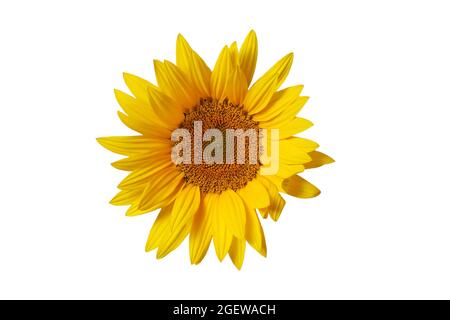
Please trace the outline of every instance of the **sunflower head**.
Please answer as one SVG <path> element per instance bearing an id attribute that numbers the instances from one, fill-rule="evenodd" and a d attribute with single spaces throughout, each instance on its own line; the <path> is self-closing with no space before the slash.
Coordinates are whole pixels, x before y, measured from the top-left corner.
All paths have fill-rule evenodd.
<path id="1" fill-rule="evenodd" d="M 236 42 L 223 48 L 212 71 L 181 35 L 177 38 L 176 63 L 154 61 L 157 85 L 125 72 L 124 79 L 131 95 L 115 89 L 116 99 L 124 111 L 119 111 L 119 119 L 138 134 L 134 136 L 114 136 L 96 139 L 102 146 L 126 157 L 111 164 L 116 168 L 130 173 L 118 186 L 120 192 L 111 200 L 111 204 L 128 206 L 127 215 L 134 216 L 160 209 L 149 235 L 145 250 L 157 249 L 157 257 L 162 258 L 179 246 L 189 235 L 190 258 L 193 265 L 201 262 L 213 241 L 217 256 L 222 261 L 228 253 L 236 268 L 241 269 L 247 242 L 264 257 L 267 251 L 265 239 L 259 216 L 277 221 L 286 203 L 280 193 L 302 198 L 316 197 L 320 192 L 315 186 L 298 175 L 305 170 L 331 163 L 334 159 L 316 150 L 319 144 L 295 135 L 313 126 L 311 122 L 296 116 L 308 99 L 301 95 L 303 85 L 279 89 L 288 74 L 293 61 L 293 53 L 282 58 L 257 80 L 252 82 L 258 51 L 256 34 L 252 30 L 238 49 Z"/>

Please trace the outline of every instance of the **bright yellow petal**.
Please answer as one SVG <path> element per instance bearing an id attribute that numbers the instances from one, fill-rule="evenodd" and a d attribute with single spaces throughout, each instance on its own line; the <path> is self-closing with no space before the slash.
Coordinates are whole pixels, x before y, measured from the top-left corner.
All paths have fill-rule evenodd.
<path id="1" fill-rule="evenodd" d="M 241 239 L 233 238 L 229 251 L 229 255 L 233 263 L 236 267 L 236 268 L 240 270 L 242 266 L 244 260 L 246 243 L 245 244 L 245 240 Z"/>
<path id="2" fill-rule="evenodd" d="M 300 96 L 295 99 L 284 111 L 278 114 L 271 119 L 265 120 L 260 120 L 261 127 L 268 128 L 280 128 L 289 124 L 295 116 L 299 113 L 306 103 L 308 101 L 309 97 L 304 96 Z"/>
<path id="3" fill-rule="evenodd" d="M 179 34 L 177 39 L 176 54 L 176 58 L 177 64 L 183 72 L 184 71 L 190 77 L 190 81 L 192 82 L 203 97 L 210 97 L 210 85 L 211 71 L 203 60 L 190 46 L 183 36 Z"/>
<path id="4" fill-rule="evenodd" d="M 207 209 L 213 217 L 213 228 L 212 230 L 213 234 L 214 246 L 216 254 L 220 261 L 222 261 L 228 252 L 232 241 L 233 237 L 232 233 L 228 229 L 226 221 L 228 218 L 221 209 L 220 194 L 209 194 L 210 200 Z"/>
<path id="5" fill-rule="evenodd" d="M 219 56 L 211 75 L 211 94 L 213 98 L 220 100 L 224 99 L 225 97 L 227 87 L 228 79 L 231 75 L 232 70 L 231 67 L 231 59 L 229 49 L 226 45 L 222 50 Z"/>
<path id="6" fill-rule="evenodd" d="M 123 73 L 123 77 L 126 84 L 129 89 L 138 100 L 141 100 L 147 102 L 148 98 L 147 93 L 148 87 L 152 87 L 157 88 L 153 84 L 146 80 L 137 76 L 127 73 Z"/>
<path id="7" fill-rule="evenodd" d="M 159 172 L 163 170 L 166 171 L 173 165 L 169 157 L 165 157 L 153 160 L 144 167 L 133 171 L 120 183 L 118 187 L 124 190 L 128 189 L 133 189 L 141 187 L 144 188 L 148 184 L 150 180 L 155 178 L 154 176 Z"/>
<path id="8" fill-rule="evenodd" d="M 256 121 L 267 121 L 272 119 L 278 115 L 287 111 L 296 100 L 299 96 L 304 86 L 299 86 L 289 87 L 280 91 L 274 93 L 271 99 L 266 108 L 257 114 L 254 115 L 253 119 Z"/>
<path id="9" fill-rule="evenodd" d="M 177 248 L 183 241 L 189 233 L 191 229 L 192 219 L 183 226 L 177 229 L 171 230 L 169 226 L 166 237 L 160 243 L 158 247 L 157 255 L 157 259 L 161 259 Z M 169 224 L 169 222 L 166 223 Z M 173 213 L 173 208 L 172 211 Z"/>
<path id="10" fill-rule="evenodd" d="M 184 183 L 184 175 L 180 173 L 178 169 L 175 168 L 171 169 L 167 169 L 155 179 L 151 179 L 147 185 L 142 195 L 138 206 L 140 210 L 147 210 L 151 211 L 168 204 L 169 200 L 172 201 L 174 197 L 174 193 L 181 189 Z"/>
<path id="11" fill-rule="evenodd" d="M 149 152 L 130 155 L 129 157 L 113 162 L 112 166 L 117 169 L 127 171 L 133 171 L 147 166 L 153 159 L 157 159 L 162 157 L 166 157 L 170 162 L 171 156 L 171 151 L 170 146 L 168 146 L 157 150 L 149 151 Z"/>
<path id="12" fill-rule="evenodd" d="M 222 216 L 220 212 L 217 208 L 214 212 L 213 238 L 214 242 L 214 247 L 218 258 L 221 262 L 228 252 L 232 242 L 233 236 L 231 232 L 227 227 L 226 222 L 226 217 Z"/>
<path id="13" fill-rule="evenodd" d="M 172 224 L 172 230 L 177 229 L 181 226 L 186 224 L 194 215 L 197 212 L 200 205 L 200 191 L 199 187 L 194 185 L 188 184 L 179 194 L 176 199 L 173 207 L 171 220 Z"/>
<path id="14" fill-rule="evenodd" d="M 133 190 L 121 190 L 110 202 L 111 204 L 119 206 L 128 205 L 129 205 L 136 201 L 140 196 L 143 191 L 143 189 L 135 189 Z"/>
<path id="15" fill-rule="evenodd" d="M 257 113 L 264 109 L 269 102 L 276 89 L 277 74 L 272 76 L 266 77 L 259 80 L 250 88 L 243 102 L 244 108 L 248 113 L 252 115 Z"/>
<path id="16" fill-rule="evenodd" d="M 280 144 L 285 144 L 291 148 L 295 148 L 309 152 L 313 151 L 320 146 L 315 142 L 311 140 L 303 138 L 297 137 L 291 137 L 287 139 L 280 140 Z"/>
<path id="17" fill-rule="evenodd" d="M 239 57 L 237 44 L 238 43 L 234 42 L 230 45 L 229 51 L 230 49 L 230 55 L 231 65 L 232 69 L 236 68 L 239 64 Z"/>
<path id="18" fill-rule="evenodd" d="M 162 91 L 169 96 L 176 102 L 178 107 L 186 110 L 190 109 L 197 104 L 200 97 L 200 95 L 196 89 L 187 82 L 187 75 L 171 62 L 167 61 L 162 62 L 155 60 L 154 63 L 155 73 L 158 84 Z"/>
<path id="19" fill-rule="evenodd" d="M 120 121 L 130 129 L 140 133 L 147 137 L 156 137 L 165 138 L 170 137 L 171 132 L 166 128 L 161 128 L 156 126 L 152 126 L 148 124 L 137 118 L 128 116 L 124 112 L 117 111 Z"/>
<path id="20" fill-rule="evenodd" d="M 242 104 L 244 100 L 247 93 L 247 85 L 245 76 L 239 67 L 236 67 L 232 73 L 230 78 L 229 78 L 227 87 L 226 94 L 230 100 L 233 104 L 238 105 Z"/>
<path id="21" fill-rule="evenodd" d="M 260 208 L 260 212 L 262 212 L 266 215 L 269 214 L 274 221 L 277 221 L 285 205 L 285 200 L 279 195 L 277 187 L 270 181 L 269 181 L 265 179 L 260 180 L 265 182 L 264 183 L 270 196 L 270 203 L 269 207 L 261 209 Z"/>
<path id="22" fill-rule="evenodd" d="M 161 149 L 169 145 L 170 141 L 164 142 L 161 139 L 149 138 L 141 136 L 111 136 L 109 137 L 105 137 L 97 138 L 97 140 L 102 146 L 111 151 L 118 154 L 127 155 L 131 155 L 135 154 L 148 152 L 154 150 Z"/>
<path id="23" fill-rule="evenodd" d="M 246 228 L 245 237 L 251 246 L 258 252 L 265 257 L 267 253 L 266 243 L 264 233 L 262 227 L 255 210 L 250 208 L 246 205 Z"/>
<path id="24" fill-rule="evenodd" d="M 243 203 L 241 199 L 237 194 L 237 193 L 230 189 L 228 189 L 220 194 L 219 203 L 219 211 L 223 217 L 226 217 L 225 221 L 229 229 L 233 235 L 240 239 L 244 237 L 245 233 L 245 208 Z"/>
<path id="25" fill-rule="evenodd" d="M 287 164 L 280 162 L 279 169 L 278 173 L 277 171 L 277 176 L 284 178 L 288 178 L 294 175 L 304 171 L 304 165 L 298 164 Z"/>
<path id="26" fill-rule="evenodd" d="M 279 137 L 280 139 L 284 139 L 306 130 L 312 126 L 313 124 L 312 122 L 306 119 L 302 118 L 292 118 L 290 122 L 279 128 Z"/>
<path id="27" fill-rule="evenodd" d="M 270 205 L 270 199 L 266 189 L 260 178 L 256 178 L 251 181 L 243 188 L 237 191 L 237 192 L 241 197 L 245 203 L 249 205 L 252 208 L 264 208 Z"/>
<path id="28" fill-rule="evenodd" d="M 266 77 L 271 77 L 277 74 L 275 86 L 275 90 L 279 88 L 286 78 L 289 72 L 292 65 L 293 59 L 293 53 L 289 53 L 281 59 L 262 76 L 258 81 Z"/>
<path id="29" fill-rule="evenodd" d="M 190 235 L 189 244 L 191 264 L 196 264 L 200 263 L 203 259 L 207 252 L 212 238 L 213 217 L 211 211 L 206 209 L 211 207 L 210 200 L 211 202 L 211 194 L 206 194 L 203 199 L 200 205 L 198 212 L 195 214 Z"/>
<path id="30" fill-rule="evenodd" d="M 162 92 L 158 90 L 153 88 L 149 88 L 148 92 L 148 96 L 150 104 L 155 113 L 155 117 L 158 117 L 161 121 L 163 123 L 170 126 L 172 128 L 177 128 L 184 119 L 183 107 L 176 107 L 176 102 L 171 98 Z"/>
<path id="31" fill-rule="evenodd" d="M 247 81 L 247 85 L 250 85 L 253 77 L 256 66 L 258 51 L 258 46 L 256 34 L 252 29 L 245 39 L 239 51 L 239 63 L 246 77 Z"/>
<path id="32" fill-rule="evenodd" d="M 312 160 L 309 162 L 304 164 L 305 168 L 309 169 L 314 168 L 315 168 L 328 164 L 335 162 L 332 158 L 325 154 L 317 151 L 313 151 L 308 154 L 311 158 Z"/>
<path id="33" fill-rule="evenodd" d="M 161 209 L 153 225 L 149 234 L 145 248 L 147 252 L 152 250 L 158 247 L 162 240 L 166 238 L 169 231 L 169 227 L 168 222 L 170 219 L 170 215 L 172 208 L 172 204 Z"/>
<path id="34" fill-rule="evenodd" d="M 290 195 L 300 198 L 310 198 L 318 196 L 320 194 L 320 190 L 312 184 L 299 176 L 293 176 L 284 180 L 282 183 L 282 187 L 285 192 Z"/>

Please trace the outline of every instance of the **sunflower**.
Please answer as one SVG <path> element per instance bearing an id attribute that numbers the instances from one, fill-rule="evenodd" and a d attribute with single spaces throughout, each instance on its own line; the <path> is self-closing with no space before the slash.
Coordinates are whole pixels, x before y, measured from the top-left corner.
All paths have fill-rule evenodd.
<path id="1" fill-rule="evenodd" d="M 115 96 L 124 112 L 118 111 L 120 121 L 139 134 L 132 136 L 110 136 L 96 139 L 104 148 L 127 157 L 112 163 L 115 168 L 130 172 L 119 185 L 120 192 L 111 200 L 111 204 L 129 207 L 125 215 L 134 216 L 160 209 L 147 239 L 146 252 L 157 248 L 157 259 L 161 258 L 176 249 L 188 235 L 191 264 L 199 264 L 205 256 L 212 241 L 220 262 L 228 255 L 239 270 L 242 265 L 247 242 L 264 257 L 267 253 L 265 238 L 259 216 L 277 221 L 285 205 L 282 193 L 301 198 L 316 197 L 320 192 L 315 186 L 298 175 L 306 169 L 315 168 L 334 161 L 329 156 L 317 151 L 318 144 L 310 140 L 294 136 L 312 126 L 310 121 L 296 116 L 309 98 L 300 95 L 303 87 L 299 85 L 279 90 L 289 71 L 293 61 L 293 53 L 287 54 L 256 81 L 252 83 L 257 58 L 258 48 L 256 34 L 252 30 L 239 48 L 236 42 L 223 48 L 212 71 L 180 34 L 176 44 L 176 64 L 166 61 L 154 61 L 157 86 L 135 75 L 124 73 L 124 80 L 132 95 L 115 89 Z M 182 128 L 194 137 L 196 121 L 202 123 L 202 133 L 208 129 L 215 128 L 222 132 L 229 128 L 246 130 L 253 129 L 264 131 L 264 136 L 277 144 L 277 151 L 272 147 L 275 143 L 268 143 L 265 152 L 279 153 L 278 170 L 270 174 L 262 174 L 263 169 L 270 164 L 260 151 L 256 162 L 251 162 L 247 159 L 242 163 L 206 163 L 201 159 L 196 163 L 174 163 L 172 156 L 174 146 L 173 131 Z M 251 144 L 247 142 L 240 147 L 248 152 Z M 271 129 L 277 129 L 277 135 L 271 135 Z"/>

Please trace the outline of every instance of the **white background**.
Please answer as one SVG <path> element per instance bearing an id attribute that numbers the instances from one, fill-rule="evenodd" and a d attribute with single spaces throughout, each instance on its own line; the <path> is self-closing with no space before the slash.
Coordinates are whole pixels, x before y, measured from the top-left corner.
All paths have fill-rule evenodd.
<path id="1" fill-rule="evenodd" d="M 228 1 L 2 1 L 0 5 L 0 131 L 1 137 L 0 182 L 0 298 L 256 298 L 450 298 L 449 133 L 450 84 L 449 7 L 446 1 Z M 180 31 L 211 66 L 223 45 L 238 39 L 240 44 L 251 27 L 257 31 L 260 53 L 256 75 L 260 75 L 278 59 L 288 52 L 295 52 L 294 64 L 286 85 L 305 84 L 304 94 L 311 97 L 302 115 L 316 123 L 305 135 L 319 142 L 322 150 L 337 159 L 335 164 L 309 172 L 306 176 L 323 190 L 321 196 L 311 200 L 290 198 L 278 223 L 264 221 L 269 258 L 262 258 L 251 249 L 247 250 L 243 270 L 237 271 L 228 259 L 219 264 L 212 249 L 200 266 L 190 266 L 187 242 L 162 261 L 156 260 L 154 252 L 145 254 L 144 247 L 155 213 L 133 218 L 124 217 L 125 209 L 107 204 L 124 174 L 108 165 L 119 157 L 98 146 L 95 138 L 99 136 L 130 134 L 117 118 L 113 88 L 126 89 L 120 73 L 127 71 L 154 80 L 152 58 L 174 60 L 176 36 Z"/>

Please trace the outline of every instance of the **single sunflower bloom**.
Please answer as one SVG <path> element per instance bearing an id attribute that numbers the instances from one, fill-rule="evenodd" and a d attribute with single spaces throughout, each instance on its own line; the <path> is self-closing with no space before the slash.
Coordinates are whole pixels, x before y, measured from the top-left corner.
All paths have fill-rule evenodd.
<path id="1" fill-rule="evenodd" d="M 127 157 L 111 164 L 116 168 L 130 173 L 119 185 L 120 192 L 111 200 L 111 204 L 129 206 L 126 215 L 134 216 L 160 209 L 149 235 L 145 251 L 157 250 L 157 258 L 162 258 L 178 247 L 189 234 L 190 263 L 199 264 L 205 256 L 212 240 L 220 262 L 228 254 L 235 266 L 241 269 L 247 242 L 264 257 L 267 253 L 265 238 L 259 216 L 277 221 L 286 203 L 279 192 L 301 198 L 316 197 L 320 192 L 315 186 L 298 175 L 305 170 L 332 163 L 333 159 L 317 150 L 318 144 L 310 140 L 294 136 L 312 126 L 312 122 L 296 116 L 309 98 L 300 96 L 303 86 L 299 85 L 278 90 L 287 76 L 293 61 L 292 52 L 282 58 L 260 78 L 251 84 L 256 65 L 258 47 L 255 31 L 250 31 L 240 48 L 234 43 L 223 48 L 212 71 L 180 34 L 176 40 L 176 64 L 154 60 L 157 86 L 135 75 L 124 73 L 124 80 L 132 95 L 115 89 L 115 95 L 124 112 L 117 113 L 124 124 L 139 134 L 134 136 L 117 136 L 98 138 L 100 144 L 111 151 Z M 173 138 L 178 129 L 184 132 L 184 136 L 200 143 L 185 143 L 181 153 L 185 162 L 174 161 L 174 148 L 181 139 Z M 244 136 L 244 143 L 235 145 L 238 135 L 227 138 L 230 130 L 258 133 L 256 142 Z M 201 152 L 209 149 L 213 160 L 227 157 L 226 163 L 208 160 Z M 237 162 L 228 161 L 240 152 L 246 155 Z M 223 143 L 219 133 L 228 134 Z M 275 171 L 271 169 L 276 161 Z"/>

